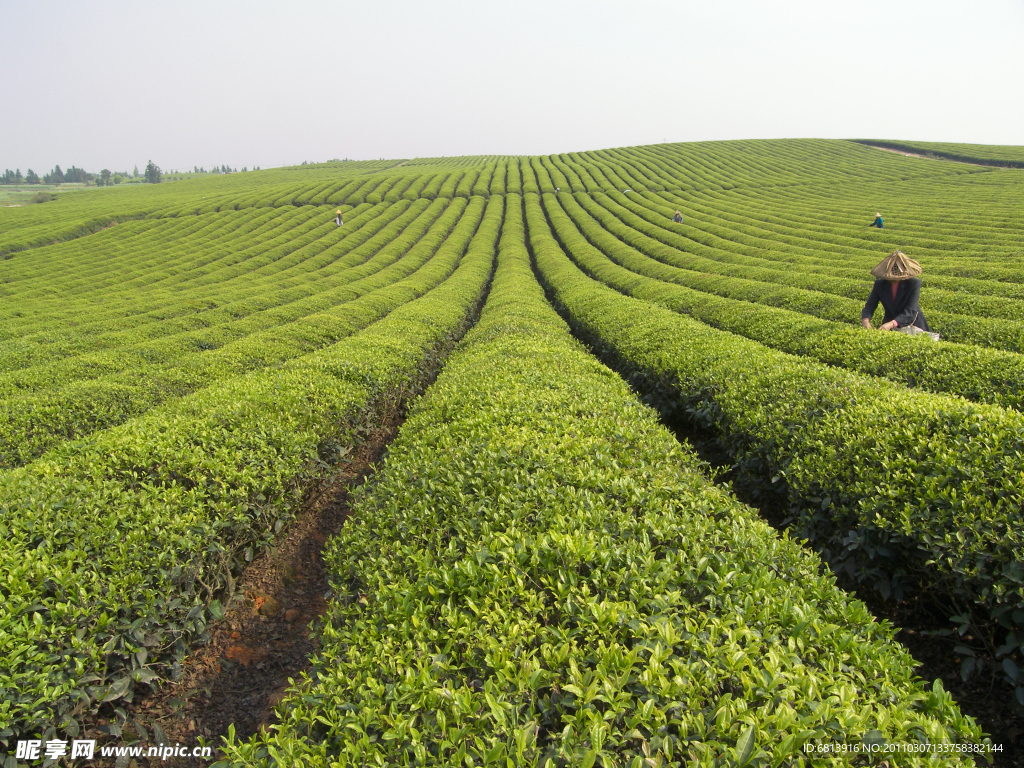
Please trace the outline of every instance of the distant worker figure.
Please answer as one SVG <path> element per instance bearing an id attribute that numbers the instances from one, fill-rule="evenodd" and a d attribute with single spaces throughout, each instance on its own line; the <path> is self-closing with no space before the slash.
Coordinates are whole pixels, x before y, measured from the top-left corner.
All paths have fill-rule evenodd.
<path id="1" fill-rule="evenodd" d="M 336 210 L 336 215 L 334 220 L 337 226 L 340 227 L 343 225 L 342 212 L 340 208 Z"/>
<path id="2" fill-rule="evenodd" d="M 672 220 L 676 223 L 683 223 L 683 217 L 680 211 L 676 209 Z"/>
<path id="3" fill-rule="evenodd" d="M 871 227 L 884 228 L 883 223 L 882 215 L 879 211 L 876 215 L 875 220 L 868 226 Z"/>
<path id="4" fill-rule="evenodd" d="M 884 310 L 883 324 L 879 326 L 879 330 L 895 330 L 913 335 L 925 333 L 935 340 L 939 338 L 938 334 L 932 332 L 919 306 L 921 281 L 917 276 L 923 272 L 919 263 L 908 258 L 903 252 L 896 250 L 870 272 L 876 279 L 862 312 L 862 327 L 872 329 L 871 318 L 880 301 Z"/>

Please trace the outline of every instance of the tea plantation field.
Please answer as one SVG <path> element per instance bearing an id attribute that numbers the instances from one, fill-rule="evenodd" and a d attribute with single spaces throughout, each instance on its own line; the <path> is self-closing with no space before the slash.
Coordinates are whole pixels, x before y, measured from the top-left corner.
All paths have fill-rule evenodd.
<path id="1" fill-rule="evenodd" d="M 348 522 L 325 550 L 334 592 L 309 681 L 279 707 L 280 725 L 250 740 L 230 740 L 225 760 L 258 765 L 559 765 L 604 766 L 869 764 L 865 754 L 807 753 L 813 745 L 904 744 L 893 765 L 986 765 L 984 732 L 936 682 L 919 679 L 893 628 L 837 586 L 833 571 L 885 599 L 923 595 L 948 609 L 951 629 L 987 639 L 1024 707 L 1024 414 L 1024 170 L 915 159 L 849 141 L 784 140 L 669 144 L 533 157 L 486 156 L 321 164 L 77 193 L 48 203 L 0 210 L 0 704 L 0 751 L 12 756 L 18 739 L 75 737 L 91 712 L 113 712 L 180 671 L 182 661 L 224 611 L 221 601 L 244 565 L 269 546 L 340 457 L 397 410 L 409 417 Z M 924 266 L 921 306 L 941 343 L 859 327 L 872 267 L 897 247 Z M 713 438 L 745 489 L 786 506 L 792 527 L 780 534 L 663 425 L 682 419 Z M 878 210 L 886 228 L 868 228 Z"/>

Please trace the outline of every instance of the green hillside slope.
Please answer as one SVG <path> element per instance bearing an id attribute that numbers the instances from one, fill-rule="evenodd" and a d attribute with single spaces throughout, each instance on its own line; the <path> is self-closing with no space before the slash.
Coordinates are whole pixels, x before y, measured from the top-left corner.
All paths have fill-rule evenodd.
<path id="1" fill-rule="evenodd" d="M 1012 169 L 932 162 L 847 141 L 780 140 L 669 144 L 539 156 L 489 156 L 329 163 L 83 191 L 37 205 L 0 209 L 0 552 L 10 566 L 0 602 L 0 751 L 22 737 L 72 733 L 84 716 L 124 704 L 169 675 L 221 614 L 226 585 L 293 519 L 305 496 L 362 437 L 426 393 L 353 526 L 329 546 L 336 591 L 321 667 L 335 664 L 360 685 L 324 680 L 320 698 L 290 705 L 291 735 L 234 747 L 253 761 L 293 747 L 315 765 L 343 752 L 354 760 L 501 759 L 591 764 L 660 755 L 662 760 L 794 760 L 807 740 L 879 738 L 980 744 L 981 732 L 940 689 L 914 681 L 910 659 L 864 609 L 818 571 L 822 562 L 883 595 L 926 595 L 1000 648 L 1004 676 L 1024 702 L 1024 539 L 1018 523 L 1024 499 L 1024 173 Z M 687 418 L 712 435 L 748 486 L 783 500 L 806 547 L 774 531 L 703 473 L 597 355 L 664 413 Z M 860 328 L 872 267 L 895 248 L 923 264 L 921 307 L 942 342 Z M 358 749 L 308 736 L 325 720 L 354 729 L 347 712 L 371 701 L 382 719 L 359 721 Z M 443 615 L 457 638 L 469 616 L 491 628 L 455 650 L 431 629 Z M 360 642 L 390 657 L 389 681 L 374 680 Z M 415 723 L 406 693 L 447 718 Z M 497 652 L 503 633 L 519 633 L 521 644 Z M 351 604 L 353 583 L 374 594 Z M 530 577 L 506 595 L 501 582 Z"/>

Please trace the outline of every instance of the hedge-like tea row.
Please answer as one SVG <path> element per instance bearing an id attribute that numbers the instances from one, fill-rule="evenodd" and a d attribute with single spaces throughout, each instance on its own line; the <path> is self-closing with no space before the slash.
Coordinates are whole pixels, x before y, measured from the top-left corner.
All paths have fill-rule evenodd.
<path id="1" fill-rule="evenodd" d="M 677 269 L 676 281 L 707 292 L 748 301 L 787 308 L 835 321 L 859 322 L 860 313 L 873 281 L 869 278 L 859 282 L 815 274 L 803 274 L 799 270 L 748 265 L 749 260 L 730 252 L 722 252 L 672 232 L 665 232 L 641 223 L 622 207 L 615 213 L 631 223 L 629 227 L 592 204 L 587 209 L 600 218 L 601 224 L 625 242 L 657 260 Z M 964 294 L 962 298 L 951 292 L 935 292 L 928 293 L 928 300 L 945 309 L 932 309 L 930 303 L 922 307 L 931 323 L 941 330 L 944 337 L 954 341 L 979 344 L 1014 352 L 1024 351 L 1024 322 L 1012 318 L 1024 313 L 1024 303 L 1014 299 Z M 658 240 L 633 229 L 634 224 L 658 236 Z M 1012 319 L 984 316 L 983 312 L 1000 312 Z"/>
<path id="2" fill-rule="evenodd" d="M 977 620 L 996 619 L 1008 628 L 1024 629 L 1024 532 L 1018 524 L 1024 497 L 1024 416 L 1017 412 L 904 388 L 779 352 L 616 292 L 584 275 L 566 256 L 552 236 L 537 196 L 526 196 L 529 236 L 541 275 L 576 330 L 629 372 L 663 409 L 687 414 L 715 433 L 742 476 L 757 486 L 783 481 L 796 516 L 796 528 L 820 546 L 830 563 L 886 594 L 912 584 L 985 612 Z"/>
<path id="3" fill-rule="evenodd" d="M 5 345 L 0 360 L 6 371 L 60 358 L 105 350 L 127 351 L 136 345 L 149 345 L 161 337 L 173 341 L 174 334 L 201 331 L 207 344 L 217 346 L 263 327 L 257 314 L 314 294 L 326 279 L 341 279 L 353 269 L 361 268 L 360 277 L 369 273 L 367 264 L 387 243 L 392 242 L 426 211 L 430 204 L 427 200 L 409 204 L 403 201 L 365 222 L 365 227 L 333 244 L 316 241 L 303 247 L 282 246 L 277 259 L 263 267 L 263 273 L 254 262 L 248 275 L 238 266 L 234 278 L 216 282 L 207 277 L 202 286 L 182 286 L 170 280 L 164 289 L 132 287 L 128 292 L 102 291 L 98 295 L 115 299 L 134 294 L 147 296 L 139 312 L 118 322 L 103 302 L 75 309 L 82 323 L 66 331 L 34 334 Z M 300 254 L 313 256 L 294 265 L 286 260 L 288 256 Z M 255 254 L 246 249 L 231 258 L 244 261 Z M 79 284 L 71 283 L 66 290 L 79 292 Z M 270 271 L 275 264 L 283 267 L 276 274 Z M 109 318 L 109 325 L 99 318 Z"/>
<path id="4" fill-rule="evenodd" d="M 280 707 L 281 723 L 247 743 L 230 743 L 224 765 L 322 766 L 467 765 L 521 766 L 805 764 L 805 743 L 858 742 L 866 735 L 909 743 L 978 742 L 980 731 L 936 684 L 930 691 L 913 674 L 913 661 L 861 604 L 838 589 L 813 555 L 766 526 L 755 513 L 703 477 L 697 457 L 682 448 L 621 380 L 587 354 L 548 305 L 529 267 L 517 197 L 510 194 L 494 284 L 482 317 L 402 428 L 383 469 L 327 552 L 336 596 L 323 627 L 313 678 Z M 962 765 L 961 758 L 940 757 L 929 764 Z"/>
<path id="5" fill-rule="evenodd" d="M 915 254 L 924 252 L 930 265 L 936 256 L 944 254 L 941 269 L 955 275 L 984 268 L 999 272 L 1001 264 L 978 260 L 976 255 L 1000 252 L 1012 257 L 1017 243 L 1005 217 L 1013 215 L 1014 197 L 1020 194 L 1020 185 L 999 184 L 999 195 L 985 194 L 984 208 L 968 213 L 970 204 L 963 194 L 978 192 L 982 181 L 1000 181 L 990 173 L 973 174 L 957 179 L 944 179 L 942 186 L 935 184 L 935 177 L 923 177 L 923 181 L 891 187 L 886 185 L 826 186 L 836 177 L 830 168 L 820 168 L 817 179 L 804 178 L 801 184 L 752 188 L 737 177 L 738 187 L 733 190 L 707 188 L 692 192 L 655 195 L 640 189 L 628 196 L 643 204 L 668 210 L 657 215 L 657 224 L 667 223 L 675 207 L 682 207 L 688 223 L 678 229 L 726 252 L 755 257 L 773 251 L 769 257 L 780 262 L 803 259 L 811 252 L 822 263 L 833 253 L 842 258 L 831 260 L 840 270 L 850 265 L 845 262 L 852 249 L 876 250 L 878 241 L 908 248 Z M 868 229 L 862 223 L 865 209 L 879 206 L 900 213 L 898 233 Z M 943 206 L 960 213 L 952 223 L 944 213 Z M 762 238 L 748 237 L 746 233 L 763 232 Z M 888 206 L 877 201 L 879 197 L 888 200 Z"/>
<path id="6" fill-rule="evenodd" d="M 432 288 L 451 271 L 470 239 L 483 212 L 484 200 L 477 198 L 468 214 L 466 200 L 435 201 L 420 227 L 412 226 L 369 261 L 382 257 L 385 267 L 378 263 L 365 278 L 343 282 L 326 294 L 321 293 L 316 307 L 307 304 L 302 317 L 250 335 L 205 354 L 192 355 L 168 369 L 161 366 L 134 367 L 127 376 L 110 376 L 40 395 L 25 395 L 0 401 L 0 469 L 28 462 L 57 444 L 124 421 L 145 412 L 169 397 L 187 394 L 222 379 L 281 362 L 329 344 L 377 320 L 389 310 Z M 424 277 L 416 272 L 432 258 L 458 223 L 461 232 L 443 258 L 445 265 Z M 283 315 L 280 304 L 267 314 Z M 413 285 L 391 285 L 407 278 Z M 370 300 L 359 303 L 355 300 L 365 295 Z"/>
<path id="7" fill-rule="evenodd" d="M 321 293 L 325 284 L 368 275 L 373 256 L 395 238 L 430 205 L 425 201 L 418 205 L 399 204 L 364 222 L 365 226 L 333 245 L 317 242 L 295 250 L 273 263 L 281 267 L 275 273 L 254 268 L 248 277 L 209 287 L 177 287 L 169 284 L 165 290 L 101 292 L 118 300 L 139 294 L 146 298 L 135 303 L 135 313 L 119 317 L 98 300 L 74 310 L 79 322 L 65 332 L 26 335 L 16 344 L 7 344 L 2 359 L 6 369 L 0 391 L 10 386 L 38 390 L 50 375 L 59 384 L 61 371 L 88 373 L 90 362 L 97 359 L 100 373 L 108 370 L 110 356 L 142 354 L 149 361 L 171 360 L 159 347 L 165 342 L 173 346 L 190 338 L 205 341 L 207 347 L 217 347 L 267 326 L 259 315 Z M 43 374 L 38 379 L 31 376 L 34 368 Z M 168 299 L 178 296 L 173 305 Z M 80 290 L 76 284 L 67 289 Z M 48 313 L 40 321 L 49 321 Z"/>
<path id="8" fill-rule="evenodd" d="M 119 296 L 146 294 L 145 299 L 126 302 L 129 315 L 137 310 L 141 302 L 143 312 L 153 307 L 154 294 L 160 292 L 155 283 L 162 281 L 171 290 L 179 280 L 177 264 L 160 262 L 160 252 L 165 251 L 165 259 L 174 254 L 191 268 L 204 267 L 185 238 L 186 247 L 170 250 L 166 241 L 155 243 L 139 254 L 114 261 L 121 266 L 119 276 L 111 267 L 110 254 L 106 247 L 97 247 L 86 257 L 81 246 L 77 253 L 78 265 L 74 268 L 75 256 L 71 255 L 66 266 L 55 260 L 51 263 L 49 249 L 43 249 L 22 260 L 26 268 L 32 267 L 30 288 L 16 285 L 18 305 L 41 310 L 37 324 L 48 316 L 59 314 L 62 298 L 65 314 L 81 307 L 82 311 L 74 314 L 87 321 L 105 315 L 119 316 L 123 309 L 112 311 L 103 303 L 95 301 L 96 296 L 113 299 Z M 242 270 L 237 264 L 281 248 L 281 253 L 300 247 L 289 237 L 298 239 L 300 233 L 292 226 L 297 219 L 303 222 L 298 226 L 309 230 L 319 226 L 319 222 L 298 210 L 275 218 L 271 232 L 248 232 L 236 248 L 214 249 L 213 253 L 229 260 L 236 275 Z M 54 344 L 50 339 L 75 341 L 79 339 L 78 329 L 53 331 L 48 328 L 19 342 L 13 348 L 25 347 L 29 350 L 31 341 L 44 344 L 53 355 L 65 353 L 60 344 Z M 173 304 L 165 294 L 158 306 L 169 319 L 176 313 L 163 308 Z M 17 363 L 22 360 L 5 351 L 2 357 L 6 368 L 9 361 Z M 87 262 L 94 259 L 97 265 L 90 271 Z"/>
<path id="9" fill-rule="evenodd" d="M 148 291 L 117 294 L 118 306 L 133 305 L 133 313 L 119 316 L 102 302 L 76 306 L 70 314 L 79 320 L 70 329 L 57 333 L 29 334 L 16 345 L 6 345 L 3 357 L 7 370 L 0 377 L 0 391 L 4 396 L 29 389 L 37 392 L 67 382 L 133 367 L 140 364 L 172 361 L 179 353 L 219 347 L 276 321 L 259 314 L 317 292 L 324 277 L 363 264 L 373 254 L 357 248 L 399 214 L 404 206 L 395 206 L 395 210 L 367 212 L 363 229 L 339 241 L 341 252 L 333 244 L 323 248 L 317 243 L 291 253 L 291 259 L 301 252 L 313 256 L 292 264 L 281 258 L 282 269 L 275 275 L 253 273 L 248 281 L 239 280 L 219 287 L 185 291 Z M 46 324 L 53 315 L 40 313 L 40 323 Z M 127 301 L 133 295 L 145 298 Z"/>
<path id="10" fill-rule="evenodd" d="M 119 215 L 103 215 L 65 222 L 62 226 L 56 227 L 50 223 L 42 224 L 32 227 L 12 228 L 0 237 L 0 259 L 10 258 L 17 252 L 53 243 L 75 240 L 102 230 L 120 222 L 143 218 L 148 213 L 145 211 L 135 211 Z"/>
<path id="11" fill-rule="evenodd" d="M 662 194 L 646 193 L 617 199 L 641 217 L 640 229 L 657 239 L 670 230 L 672 213 L 678 208 L 691 223 L 699 218 L 700 226 L 722 237 L 729 237 L 728 245 L 744 257 L 744 262 L 757 266 L 792 266 L 803 275 L 816 274 L 855 280 L 854 286 L 860 285 L 888 246 L 877 241 L 847 236 L 845 227 L 811 218 L 767 224 L 757 217 L 765 214 L 772 201 L 750 200 L 693 200 Z M 954 256 L 937 249 L 923 247 L 919 238 L 910 238 L 901 230 L 901 247 L 906 248 L 927 266 L 925 280 L 929 289 L 942 288 L 945 300 L 957 300 L 962 293 L 1024 299 L 1024 287 L 1018 282 L 1003 282 L 998 278 L 1012 274 L 1013 260 L 1002 253 L 991 264 L 992 274 L 987 280 L 960 275 L 964 261 L 960 252 Z M 963 246 L 968 241 L 972 250 L 978 248 L 980 238 L 987 249 L 993 247 L 995 238 L 1006 236 L 987 229 L 952 242 L 948 235 L 941 241 L 943 245 Z M 603 196 L 601 202 L 611 210 L 619 209 L 618 201 L 612 202 L 611 196 Z M 974 308 L 960 306 L 949 311 L 963 311 Z M 773 252 L 774 258 L 764 256 L 766 251 Z M 845 295 L 857 295 L 847 289 Z M 904 217 L 914 215 L 905 210 Z"/>
<path id="12" fill-rule="evenodd" d="M 240 563 L 269 541 L 294 510 L 305 481 L 329 468 L 323 461 L 352 442 L 358 430 L 375 424 L 382 410 L 391 408 L 429 379 L 449 345 L 461 335 L 491 275 L 502 199 L 496 198 L 458 268 L 443 284 L 342 343 L 271 369 L 221 383 L 123 425 L 53 451 L 40 461 L 0 476 L 0 548 L 7 570 L 0 594 L 0 741 L 9 747 L 17 737 L 75 730 L 74 707 L 131 697 L 133 682 L 147 682 L 181 657 L 189 640 L 205 632 L 208 603 L 229 581 Z"/>
<path id="13" fill-rule="evenodd" d="M 945 343 L 941 345 L 895 333 L 864 332 L 861 328 L 823 320 L 800 313 L 717 296 L 671 283 L 677 271 L 631 248 L 592 220 L 572 196 L 563 193 L 557 200 L 548 194 L 543 197 L 544 209 L 564 249 L 588 274 L 621 292 L 693 317 L 714 327 L 744 336 L 776 349 L 938 393 L 954 394 L 978 401 L 1024 411 L 1024 356 L 979 347 Z"/>
<path id="14" fill-rule="evenodd" d="M 26 288 L 31 288 L 34 295 L 44 298 L 59 294 L 59 288 L 86 279 L 81 284 L 90 288 L 98 281 L 109 278 L 110 258 L 125 259 L 129 270 L 136 264 L 145 264 L 155 248 L 170 249 L 163 263 L 182 257 L 182 247 L 174 248 L 175 243 L 219 246 L 228 237 L 232 243 L 265 243 L 270 233 L 308 218 L 302 211 L 268 212 L 247 212 L 196 217 L 128 222 L 80 241 L 50 245 L 20 257 L 4 267 L 4 290 L 8 293 L 16 290 L 19 297 L 26 297 Z M 38 286 L 29 282 L 45 269 L 53 282 Z"/>

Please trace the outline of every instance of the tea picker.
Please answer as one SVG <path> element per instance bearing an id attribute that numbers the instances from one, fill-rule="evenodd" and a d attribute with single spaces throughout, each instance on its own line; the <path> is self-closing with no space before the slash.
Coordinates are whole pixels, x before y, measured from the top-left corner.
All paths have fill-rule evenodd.
<path id="1" fill-rule="evenodd" d="M 902 251 L 896 250 L 870 271 L 876 279 L 862 313 L 862 327 L 872 329 L 871 318 L 878 304 L 882 304 L 884 311 L 883 323 L 878 329 L 885 331 L 894 330 L 911 335 L 926 334 L 935 341 L 940 336 L 932 331 L 920 309 L 919 302 L 921 281 L 918 277 L 922 271 L 920 264 L 906 256 Z"/>

